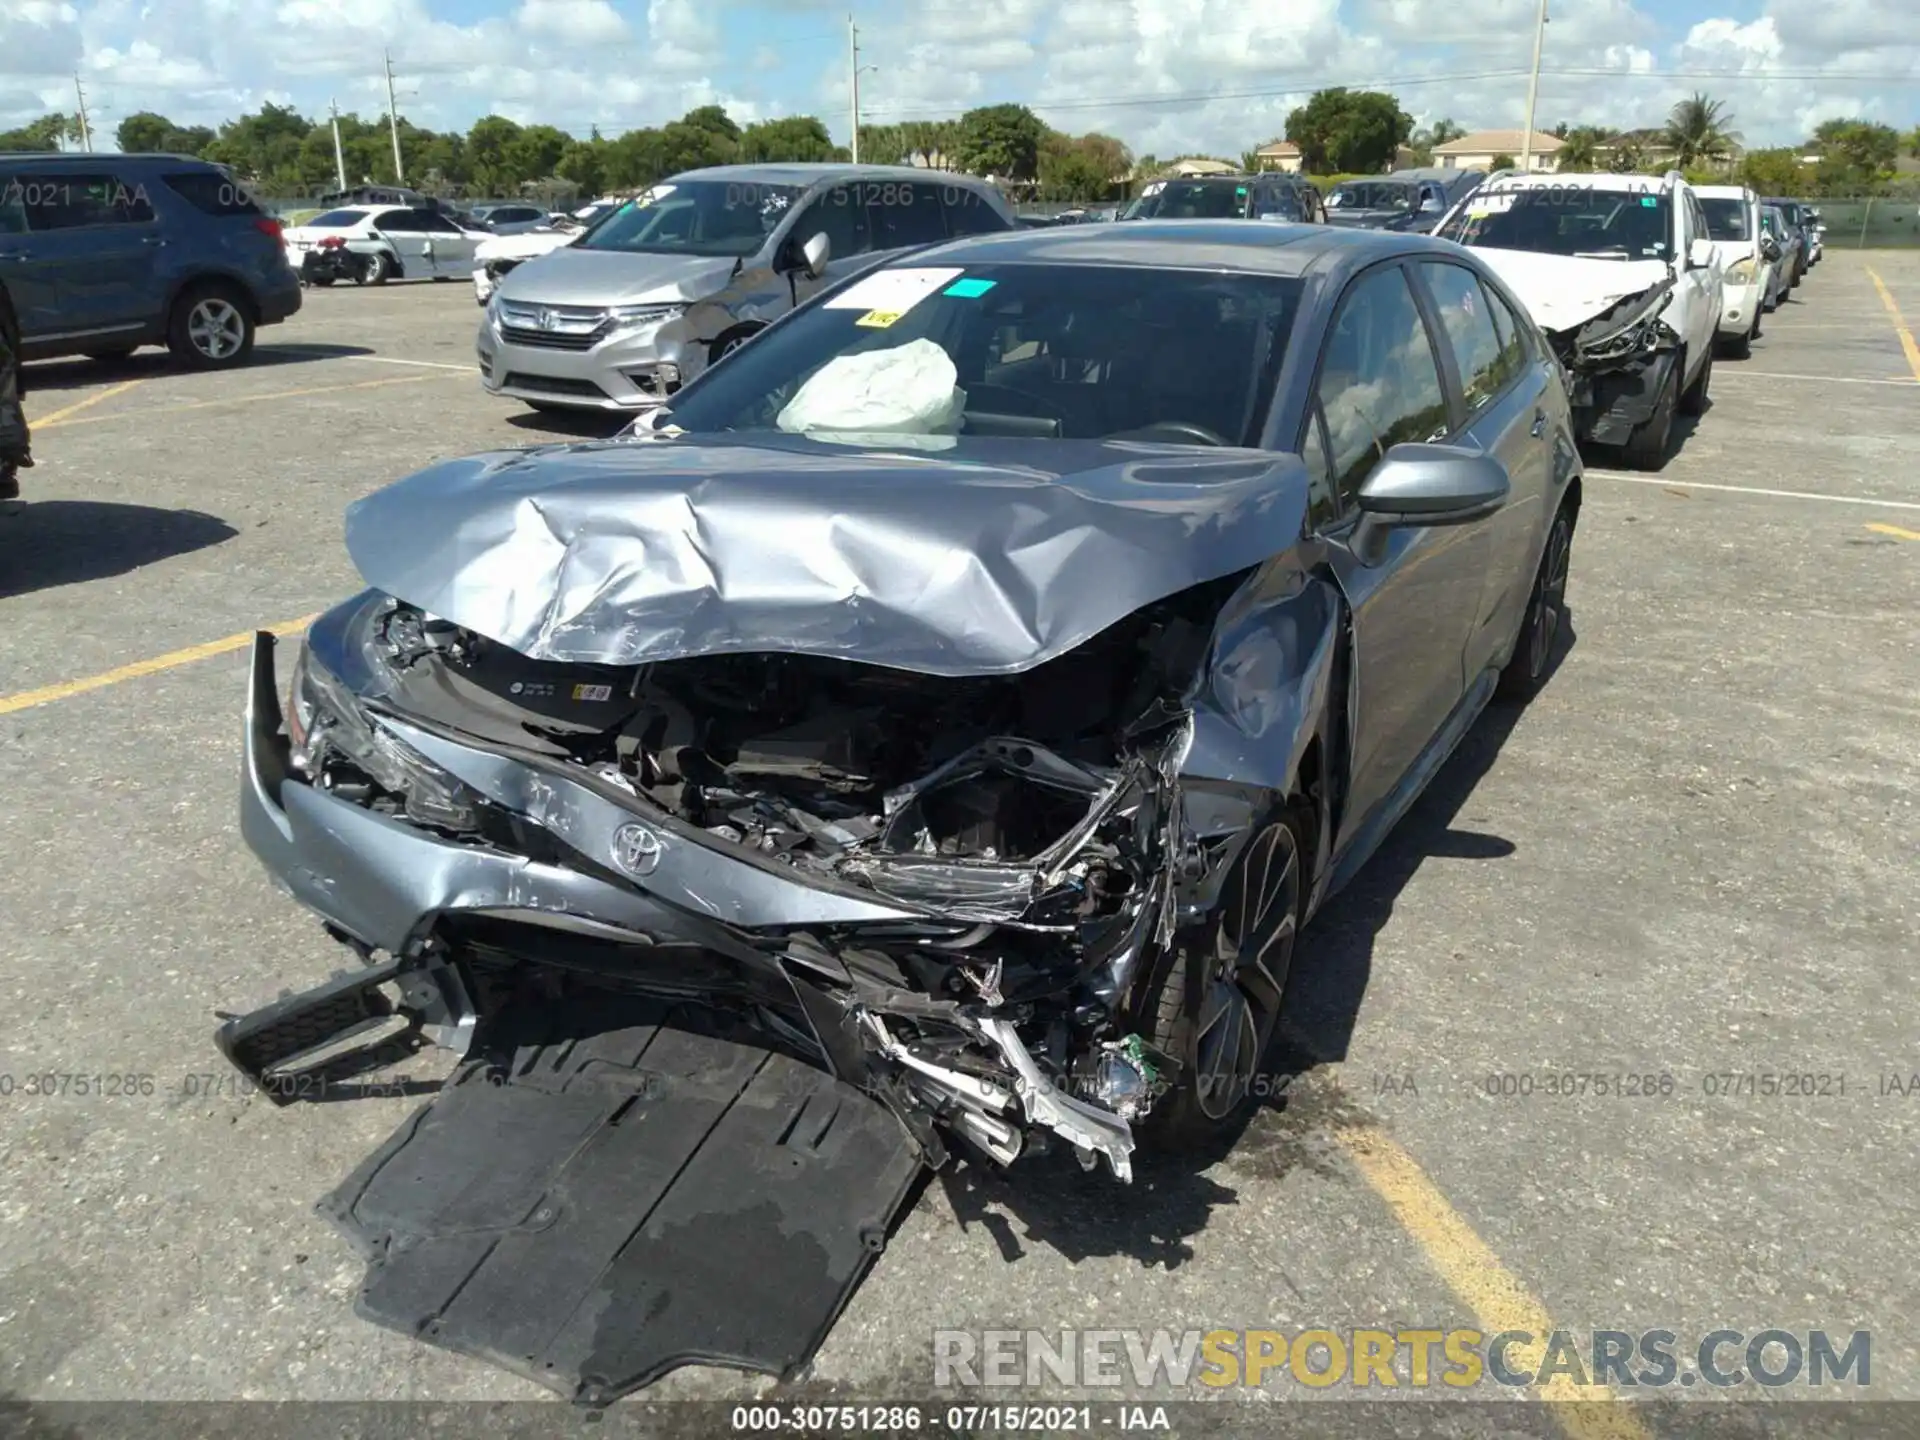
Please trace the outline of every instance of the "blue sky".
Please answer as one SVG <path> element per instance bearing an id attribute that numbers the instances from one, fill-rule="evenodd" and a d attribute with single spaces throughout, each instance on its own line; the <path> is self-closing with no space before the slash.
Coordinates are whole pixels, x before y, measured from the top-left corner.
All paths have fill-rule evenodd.
<path id="1" fill-rule="evenodd" d="M 272 98 L 318 113 L 336 95 L 344 108 L 374 114 L 383 102 L 381 51 L 392 50 L 405 114 L 423 124 L 464 127 L 485 112 L 614 132 L 718 101 L 741 119 L 815 112 L 843 139 L 848 125 L 846 3 L 816 0 L 4 0 L 0 15 L 0 124 L 72 104 L 72 73 L 81 72 L 101 133 L 132 111 L 153 108 L 180 120 L 209 124 Z M 859 0 L 863 115 L 869 122 L 951 114 L 973 104 L 1020 100 L 1063 129 L 1114 132 L 1140 153 L 1237 152 L 1281 133 L 1287 111 L 1320 84 L 1385 82 L 1422 121 L 1446 116 L 1471 128 L 1517 126 L 1522 117 L 1536 0 Z M 1674 101 L 1695 88 L 1727 101 L 1748 144 L 1792 142 L 1826 116 L 1859 113 L 1908 128 L 1920 122 L 1920 33 L 1912 0 L 1551 0 L 1538 120 L 1630 126 L 1657 123 Z"/>

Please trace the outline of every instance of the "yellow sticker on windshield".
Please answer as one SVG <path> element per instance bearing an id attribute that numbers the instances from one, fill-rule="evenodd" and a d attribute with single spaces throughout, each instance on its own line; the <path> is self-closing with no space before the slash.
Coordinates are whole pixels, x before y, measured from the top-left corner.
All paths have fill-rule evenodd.
<path id="1" fill-rule="evenodd" d="M 895 324 L 901 317 L 904 312 L 898 311 L 873 310 L 860 317 L 855 323 L 860 326 L 872 328 L 887 328 Z"/>

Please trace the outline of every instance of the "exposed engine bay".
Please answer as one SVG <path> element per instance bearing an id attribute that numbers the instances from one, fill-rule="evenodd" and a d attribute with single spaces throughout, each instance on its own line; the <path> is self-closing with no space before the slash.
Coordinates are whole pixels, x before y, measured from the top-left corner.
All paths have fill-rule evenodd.
<path id="1" fill-rule="evenodd" d="M 1544 332 L 1563 369 L 1582 438 L 1618 444 L 1650 413 L 1680 344 L 1680 335 L 1661 318 L 1675 283 L 1671 278 L 1649 289 L 1620 300 L 1574 328 Z"/>
<path id="2" fill-rule="evenodd" d="M 900 907 L 894 926 L 813 927 L 754 942 L 838 1010 L 830 1026 L 844 1043 L 821 1043 L 820 1003 L 750 981 L 736 991 L 763 1011 L 769 1036 L 887 1099 L 938 1164 L 944 1149 L 932 1121 L 1004 1164 L 1039 1136 L 1063 1138 L 1089 1165 L 1104 1154 L 1118 1176 L 1129 1176 L 1132 1130 L 1178 1069 L 1141 1031 L 1131 1008 L 1143 961 L 1174 934 L 1180 880 L 1202 879 L 1218 856 L 1183 832 L 1175 771 L 1192 729 L 1179 700 L 1207 651 L 1212 616 L 1244 576 L 1228 576 L 1151 605 L 1064 655 L 1018 675 L 971 678 L 934 677 L 843 660 L 795 655 L 720 655 L 625 667 L 540 662 L 390 599 L 363 616 L 362 655 L 382 672 L 377 698 L 348 696 L 309 652 L 294 677 L 292 766 L 323 791 L 463 841 L 579 864 L 550 815 L 547 834 L 411 753 L 387 718 L 531 756 L 623 799 L 636 817 L 671 819 L 714 847 Z M 549 936 L 452 927 L 491 978 L 471 988 L 520 986 L 545 960 Z M 685 989 L 685 978 L 614 948 L 592 965 L 598 983 Z M 645 848 L 615 856 L 615 873 L 646 874 Z"/>

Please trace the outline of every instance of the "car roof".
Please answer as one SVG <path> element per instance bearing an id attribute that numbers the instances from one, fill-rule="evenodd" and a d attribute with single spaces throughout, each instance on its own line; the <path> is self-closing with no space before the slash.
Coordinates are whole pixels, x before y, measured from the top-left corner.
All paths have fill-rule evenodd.
<path id="1" fill-rule="evenodd" d="M 224 167 L 202 158 L 166 152 L 97 152 L 51 151 L 0 152 L 0 163 L 11 167 L 40 164 L 59 165 L 165 165 L 171 168 L 188 167 L 223 173 Z"/>
<path id="2" fill-rule="evenodd" d="M 1321 262 L 1356 265 L 1402 253 L 1462 254 L 1458 247 L 1423 236 L 1323 226 L 1235 220 L 1140 220 L 1118 225 L 1024 229 L 960 239 L 913 253 L 906 263 L 981 264 L 1077 264 L 1171 270 L 1204 270 L 1299 278 Z"/>
<path id="3" fill-rule="evenodd" d="M 773 163 L 711 166 L 680 172 L 668 178 L 665 183 L 688 181 L 711 181 L 805 186 L 834 179 L 870 178 L 899 180 L 915 180 L 942 185 L 967 185 L 981 189 L 991 189 L 987 182 L 972 176 L 911 166 L 871 165 L 831 162 L 781 162 Z"/>

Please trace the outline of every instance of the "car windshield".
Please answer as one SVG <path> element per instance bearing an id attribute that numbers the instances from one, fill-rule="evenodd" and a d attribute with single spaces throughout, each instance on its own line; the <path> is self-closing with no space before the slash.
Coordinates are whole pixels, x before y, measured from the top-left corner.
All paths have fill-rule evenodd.
<path id="1" fill-rule="evenodd" d="M 1744 241 L 1753 238 L 1749 232 L 1746 202 L 1738 198 L 1722 197 L 1702 197 L 1701 204 L 1707 220 L 1709 238 L 1720 241 Z"/>
<path id="2" fill-rule="evenodd" d="M 1250 444 L 1261 428 L 1299 300 L 1302 282 L 1284 277 L 1098 265 L 1006 264 L 965 267 L 893 266 L 871 272 L 804 308 L 687 387 L 673 402 L 670 423 L 690 432 L 775 431 L 867 443 L 942 447 L 959 435 L 1054 439 L 1130 438 L 1146 441 L 1225 445 Z"/>
<path id="3" fill-rule="evenodd" d="M 369 212 L 363 210 L 347 209 L 340 209 L 326 212 L 306 222 L 306 226 L 318 228 L 351 228 L 364 220 Z"/>
<path id="4" fill-rule="evenodd" d="M 1326 203 L 1329 209 L 1362 210 L 1394 210 L 1405 211 L 1414 207 L 1414 193 L 1411 186 L 1378 182 L 1345 182 L 1334 187 L 1327 197 Z"/>
<path id="5" fill-rule="evenodd" d="M 1243 217 L 1247 206 L 1248 186 L 1230 182 L 1168 181 L 1156 188 L 1152 187 L 1130 206 L 1123 219 L 1210 219 Z"/>
<path id="6" fill-rule="evenodd" d="M 579 249 L 645 253 L 687 254 L 720 257 L 750 255 L 757 252 L 803 194 L 805 187 L 717 181 L 670 181 L 655 186 L 602 219 L 578 243 Z"/>
<path id="7" fill-rule="evenodd" d="M 1662 193 L 1553 184 L 1477 191 L 1437 232 L 1438 237 L 1471 247 L 1497 248 L 1567 256 L 1634 260 L 1669 259 L 1670 199 Z"/>

